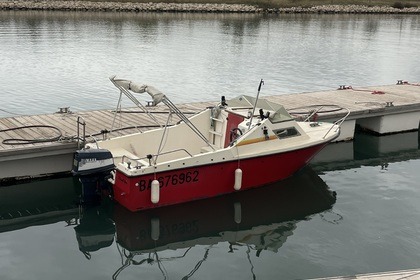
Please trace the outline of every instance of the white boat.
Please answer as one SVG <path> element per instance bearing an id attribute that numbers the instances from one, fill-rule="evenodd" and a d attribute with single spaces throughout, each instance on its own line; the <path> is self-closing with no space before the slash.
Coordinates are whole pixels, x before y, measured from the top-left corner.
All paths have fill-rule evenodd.
<path id="1" fill-rule="evenodd" d="M 174 113 L 182 120 L 178 124 L 171 126 L 166 124 L 160 128 L 87 144 L 85 148 L 77 153 L 74 163 L 74 173 L 83 175 L 112 169 L 110 181 L 113 185 L 113 194 L 116 201 L 131 211 L 136 211 L 211 197 L 262 186 L 287 178 L 302 168 L 326 145 L 339 136 L 339 127 L 345 118 L 335 123 L 328 123 L 305 121 L 297 121 L 291 117 L 282 105 L 258 98 L 263 81 L 259 84 L 257 97 L 252 97 L 243 95 L 229 100 L 222 99 L 220 103 L 188 118 L 160 91 L 152 86 L 137 84 L 128 80 L 109 78 L 119 90 L 126 95 L 138 106 L 146 110 L 132 93 L 148 93 L 153 99 L 153 104 L 163 103 L 170 108 L 167 124 Z"/>

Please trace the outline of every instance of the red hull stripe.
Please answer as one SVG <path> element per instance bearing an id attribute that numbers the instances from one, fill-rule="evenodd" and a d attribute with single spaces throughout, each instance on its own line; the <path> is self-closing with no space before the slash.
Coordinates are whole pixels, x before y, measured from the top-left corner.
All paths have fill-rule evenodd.
<path id="1" fill-rule="evenodd" d="M 114 187 L 114 197 L 116 201 L 128 209 L 134 211 L 181 203 L 194 200 L 212 197 L 233 192 L 234 192 L 235 170 L 239 167 L 242 171 L 242 183 L 241 190 L 244 190 L 257 187 L 285 179 L 305 166 L 315 154 L 323 148 L 326 144 L 322 144 L 308 148 L 284 153 L 241 160 L 217 163 L 209 165 L 173 170 L 157 173 L 155 178 L 159 180 L 160 186 L 160 201 L 156 204 L 151 203 L 151 183 L 154 178 L 153 174 L 144 175 L 133 177 L 129 177 L 117 170 Z"/>

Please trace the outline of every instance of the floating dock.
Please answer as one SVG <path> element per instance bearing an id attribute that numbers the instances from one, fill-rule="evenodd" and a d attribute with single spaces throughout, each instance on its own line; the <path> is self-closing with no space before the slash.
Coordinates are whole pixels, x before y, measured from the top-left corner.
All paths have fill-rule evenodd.
<path id="1" fill-rule="evenodd" d="M 100 139 L 130 134 L 156 128 L 157 124 L 152 121 L 147 114 L 139 112 L 139 108 L 124 109 L 120 111 L 110 110 L 103 110 L 72 112 L 67 108 L 61 108 L 58 113 L 29 116 L 15 116 L 0 119 L 0 185 L 9 183 L 14 180 L 65 173 L 69 173 L 72 167 L 73 154 L 80 146 L 84 140 L 91 142 Z M 339 141 L 353 140 L 356 125 L 380 135 L 419 130 L 420 116 L 420 85 L 401 81 L 395 85 L 355 88 L 344 85 L 335 90 L 271 96 L 265 97 L 270 100 L 282 104 L 296 119 L 304 119 L 313 114 L 311 120 L 316 121 L 335 121 L 351 112 L 342 126 Z M 181 104 L 177 105 L 184 114 L 194 114 L 209 106 L 215 106 L 218 101 Z M 167 121 L 168 108 L 160 106 L 146 108 L 164 125 Z M 176 123 L 180 120 L 174 115 L 169 121 L 170 125 Z M 227 99 L 235 97 L 227 95 Z"/>
<path id="2" fill-rule="evenodd" d="M 420 278 L 420 271 L 419 269 L 416 269 L 412 270 L 407 270 L 395 271 L 379 273 L 363 274 L 348 276 L 322 278 L 310 279 L 313 280 L 351 280 L 349 279 L 355 280 L 357 279 L 362 280 L 419 280 Z"/>
<path id="3" fill-rule="evenodd" d="M 354 131 L 356 124 L 363 128 L 379 135 L 383 135 L 418 130 L 420 118 L 420 84 L 413 84 L 406 82 L 398 81 L 396 85 L 381 86 L 358 88 L 342 85 L 336 90 L 274 96 L 270 98 L 273 101 L 283 104 L 288 111 L 292 114 L 301 114 L 305 115 L 305 107 L 311 106 L 315 109 L 320 107 L 318 121 L 334 121 L 343 116 L 343 110 L 347 109 L 351 112 L 342 126 L 340 140 L 350 140 L 354 138 Z"/>

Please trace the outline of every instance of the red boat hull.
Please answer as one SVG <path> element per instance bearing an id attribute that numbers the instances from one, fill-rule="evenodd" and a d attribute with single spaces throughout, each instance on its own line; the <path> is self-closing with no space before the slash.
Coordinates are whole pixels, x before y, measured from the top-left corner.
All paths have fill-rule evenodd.
<path id="1" fill-rule="evenodd" d="M 159 202 L 155 204 L 151 202 L 151 183 L 155 178 L 155 174 L 150 174 L 133 177 L 129 177 L 118 170 L 116 172 L 115 183 L 113 187 L 114 195 L 114 199 L 119 203 L 131 211 L 136 211 L 170 205 L 227 194 L 235 191 L 234 187 L 235 179 L 235 171 L 238 167 L 238 161 L 230 161 L 212 164 L 162 172 L 156 174 L 156 178 L 160 184 L 160 197 Z M 320 151 L 326 144 L 322 144 L 304 149 L 283 153 L 240 160 L 239 167 L 242 171 L 242 181 L 241 190 L 244 190 L 261 186 L 274 182 L 282 180 L 292 175 L 306 165 L 316 153 Z"/>

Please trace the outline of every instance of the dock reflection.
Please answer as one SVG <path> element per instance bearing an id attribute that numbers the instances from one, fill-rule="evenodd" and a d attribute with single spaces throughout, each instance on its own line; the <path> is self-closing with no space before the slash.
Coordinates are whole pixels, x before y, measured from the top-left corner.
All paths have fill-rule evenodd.
<path id="1" fill-rule="evenodd" d="M 78 216 L 78 207 L 76 203 L 79 198 L 79 193 L 73 177 L 56 179 L 35 181 L 15 185 L 0 187 L 0 232 L 5 232 L 17 230 L 37 225 L 43 225 L 55 223 L 61 221 L 65 221 L 70 225 Z"/>
<path id="2" fill-rule="evenodd" d="M 381 136 L 377 136 L 365 133 L 356 133 L 354 141 L 334 143 L 328 145 L 311 161 L 311 165 L 317 172 L 356 168 L 362 166 L 385 166 L 390 163 L 403 161 L 420 158 L 420 141 L 418 131 L 403 133 Z"/>

